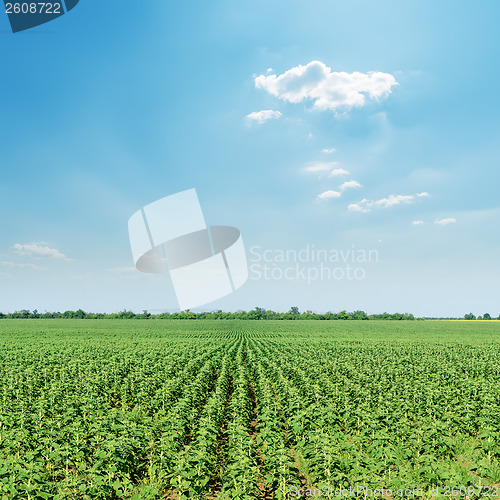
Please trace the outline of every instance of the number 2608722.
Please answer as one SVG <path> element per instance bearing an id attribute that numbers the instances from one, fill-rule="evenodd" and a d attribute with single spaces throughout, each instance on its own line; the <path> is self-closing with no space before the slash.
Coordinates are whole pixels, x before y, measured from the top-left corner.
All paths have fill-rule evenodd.
<path id="1" fill-rule="evenodd" d="M 9 14 L 62 14 L 61 3 L 27 3 L 29 2 L 22 3 L 16 2 L 18 3 L 6 3 L 6 13 Z"/>

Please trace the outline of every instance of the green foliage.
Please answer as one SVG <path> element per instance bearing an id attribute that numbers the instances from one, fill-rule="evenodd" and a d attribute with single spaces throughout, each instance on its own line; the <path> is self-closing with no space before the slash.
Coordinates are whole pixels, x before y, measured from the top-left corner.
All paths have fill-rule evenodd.
<path id="1" fill-rule="evenodd" d="M 81 309 L 77 311 L 53 312 L 47 312 L 40 314 L 36 309 L 32 312 L 25 310 L 4 314 L 0 312 L 0 319 L 36 319 L 40 318 L 49 319 L 156 319 L 173 319 L 206 320 L 204 319 L 231 320 L 235 319 L 244 320 L 369 320 L 415 320 L 414 314 L 388 313 L 368 315 L 363 311 L 348 312 L 344 310 L 337 313 L 328 312 L 323 314 L 314 313 L 310 310 L 300 313 L 298 307 L 294 306 L 286 313 L 277 312 L 259 307 L 247 312 L 241 310 L 234 312 L 224 312 L 220 310 L 213 312 L 204 312 L 196 313 L 189 310 L 172 313 L 162 313 L 154 315 L 145 310 L 141 314 L 137 314 L 132 311 L 123 310 L 118 313 L 94 313 L 86 312 Z"/>
<path id="2" fill-rule="evenodd" d="M 16 321 L 5 319 L 0 323 L 0 494 L 1 498 L 94 499 L 220 499 L 290 498 L 290 488 L 365 486 L 391 488 L 493 485 L 500 481 L 500 357 L 499 328 L 497 322 L 315 321 L 137 321 L 135 317 L 121 321 L 42 320 Z"/>

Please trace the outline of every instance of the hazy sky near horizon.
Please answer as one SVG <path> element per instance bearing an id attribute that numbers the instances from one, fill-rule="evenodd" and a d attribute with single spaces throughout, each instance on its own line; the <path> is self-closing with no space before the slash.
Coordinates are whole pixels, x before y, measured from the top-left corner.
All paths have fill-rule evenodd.
<path id="1" fill-rule="evenodd" d="M 20 309 L 114 311 L 125 309 L 159 312 L 178 308 L 168 275 L 146 275 L 134 270 L 127 232 L 127 219 L 142 206 L 185 189 L 196 188 L 207 223 L 240 228 L 250 265 L 250 279 L 235 293 L 200 308 L 231 310 L 262 307 L 285 311 L 295 304 L 300 310 L 331 311 L 363 309 L 368 312 L 398 311 L 430 316 L 461 316 L 466 313 L 499 315 L 500 239 L 499 111 L 500 2 L 491 0 L 481 2 L 381 1 L 215 1 L 193 3 L 153 0 L 142 2 L 82 0 L 70 13 L 35 29 L 12 35 L 5 13 L 0 16 L 0 226 L 0 312 Z"/>

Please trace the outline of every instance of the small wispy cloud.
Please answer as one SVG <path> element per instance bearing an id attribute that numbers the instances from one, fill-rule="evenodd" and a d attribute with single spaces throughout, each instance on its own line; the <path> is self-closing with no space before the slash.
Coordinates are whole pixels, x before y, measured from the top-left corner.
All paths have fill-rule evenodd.
<path id="1" fill-rule="evenodd" d="M 46 269 L 46 268 L 32 264 L 33 263 L 17 263 L 10 261 L 4 261 L 0 264 L 4 267 L 12 269 L 17 269 L 15 268 L 22 269 L 38 270 L 42 270 Z"/>
<path id="2" fill-rule="evenodd" d="M 49 257 L 57 259 L 68 259 L 63 253 L 56 249 L 48 247 L 47 245 L 42 243 L 38 243 L 22 244 L 17 243 L 13 245 L 12 249 L 21 255 L 26 255 L 38 257 Z"/>
<path id="3" fill-rule="evenodd" d="M 346 189 L 359 188 L 363 187 L 362 186 L 358 181 L 354 180 L 344 182 L 340 187 L 341 192 L 342 191 Z"/>
<path id="4" fill-rule="evenodd" d="M 332 190 L 327 190 L 317 196 L 318 199 L 320 200 L 324 200 L 337 198 L 341 197 L 341 192 Z"/>
<path id="5" fill-rule="evenodd" d="M 436 219 L 434 222 L 434 224 L 442 226 L 445 226 L 451 224 L 457 223 L 457 222 L 456 218 L 450 217 L 448 218 Z"/>
<path id="6" fill-rule="evenodd" d="M 311 162 L 305 167 L 304 171 L 308 173 L 313 173 L 323 175 L 327 175 L 331 177 L 340 176 L 349 174 L 349 172 L 342 168 L 338 168 L 339 162 Z"/>
<path id="7" fill-rule="evenodd" d="M 365 213 L 371 211 L 367 208 L 365 208 L 364 203 L 369 200 L 361 200 L 361 202 L 357 203 L 353 203 L 348 205 L 348 211 L 353 212 L 360 212 Z"/>
<path id="8" fill-rule="evenodd" d="M 329 175 L 331 177 L 346 175 L 349 175 L 349 172 L 346 170 L 342 168 L 336 168 L 331 171 Z"/>
<path id="9" fill-rule="evenodd" d="M 422 220 L 416 220 L 412 222 L 412 225 L 416 226 L 421 225 L 425 224 L 424 223 L 424 221 Z"/>
<path id="10" fill-rule="evenodd" d="M 385 207 L 386 208 L 402 204 L 407 204 L 413 202 L 415 198 L 413 195 L 390 195 L 389 197 L 378 200 L 374 202 L 375 206 Z"/>
<path id="11" fill-rule="evenodd" d="M 274 119 L 278 119 L 283 114 L 279 111 L 271 110 L 263 110 L 259 111 L 253 112 L 245 116 L 249 123 L 255 122 L 259 124 L 262 124 L 270 120 Z"/>
<path id="12" fill-rule="evenodd" d="M 388 197 L 376 200 L 363 199 L 359 202 L 348 205 L 348 211 L 365 213 L 370 212 L 372 208 L 389 208 L 394 206 L 414 203 L 418 197 L 419 198 L 430 196 L 429 193 L 420 193 L 413 195 L 389 195 Z"/>
<path id="13" fill-rule="evenodd" d="M 338 162 L 311 162 L 304 168 L 305 172 L 312 173 L 317 173 L 322 174 L 331 173 L 331 172 L 338 164 Z"/>
<path id="14" fill-rule="evenodd" d="M 324 154 L 331 154 L 335 152 L 337 150 L 334 148 L 326 148 L 321 150 L 321 152 Z"/>
<path id="15" fill-rule="evenodd" d="M 341 184 L 337 191 L 332 189 L 325 191 L 317 196 L 317 199 L 324 200 L 336 198 L 340 198 L 342 196 L 342 192 L 347 189 L 359 188 L 362 187 L 360 183 L 354 180 L 350 180 L 345 182 Z"/>

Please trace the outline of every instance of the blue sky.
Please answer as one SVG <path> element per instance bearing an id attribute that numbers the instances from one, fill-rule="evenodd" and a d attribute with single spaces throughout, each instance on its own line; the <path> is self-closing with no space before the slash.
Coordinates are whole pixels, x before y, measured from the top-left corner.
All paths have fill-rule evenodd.
<path id="1" fill-rule="evenodd" d="M 500 43 L 498 2 L 406 1 L 282 1 L 140 2 L 83 0 L 65 16 L 30 31 L 11 34 L 6 14 L 0 16 L 0 171 L 0 311 L 22 309 L 115 311 L 123 309 L 176 310 L 177 302 L 168 276 L 134 272 L 127 231 L 127 219 L 143 205 L 185 189 L 196 188 L 207 222 L 239 227 L 249 256 L 268 250 L 377 250 L 377 262 L 362 263 L 363 279 L 258 279 L 254 271 L 242 289 L 201 309 L 249 309 L 257 306 L 286 311 L 293 305 L 317 311 L 363 309 L 369 312 L 399 311 L 431 316 L 462 316 L 466 312 L 500 314 L 498 295 L 500 235 L 498 90 Z M 282 269 L 298 263 L 268 263 Z M 301 267 L 314 268 L 317 264 L 300 262 Z"/>

